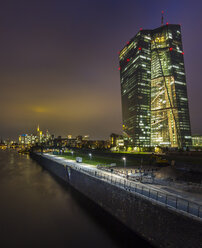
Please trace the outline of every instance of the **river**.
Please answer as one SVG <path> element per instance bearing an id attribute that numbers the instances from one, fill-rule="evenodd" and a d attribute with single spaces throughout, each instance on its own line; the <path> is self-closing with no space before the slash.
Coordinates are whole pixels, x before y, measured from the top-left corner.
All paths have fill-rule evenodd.
<path id="1" fill-rule="evenodd" d="M 57 181 L 49 172 L 45 170 L 27 155 L 19 155 L 16 151 L 8 150 L 4 151 L 0 150 L 0 243 L 0 247 L 6 248 L 7 247 L 30 247 L 28 248 L 37 247 L 53 247 L 62 248 L 97 247 L 95 248 L 108 247 L 152 247 L 148 243 L 127 229 L 122 225 L 76 191 L 67 185 L 64 185 Z"/>

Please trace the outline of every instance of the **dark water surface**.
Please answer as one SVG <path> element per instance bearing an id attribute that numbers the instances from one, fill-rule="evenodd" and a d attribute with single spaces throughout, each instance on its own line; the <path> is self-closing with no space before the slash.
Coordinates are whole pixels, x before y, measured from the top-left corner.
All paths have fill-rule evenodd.
<path id="1" fill-rule="evenodd" d="M 0 247 L 32 247 L 55 247 L 59 248 L 64 247 L 72 248 L 83 247 L 144 247 L 151 247 L 149 244 L 128 230 L 95 205 L 69 186 L 65 186 L 60 183 L 50 174 L 35 162 L 25 155 L 20 155 L 14 151 L 0 151 Z"/>

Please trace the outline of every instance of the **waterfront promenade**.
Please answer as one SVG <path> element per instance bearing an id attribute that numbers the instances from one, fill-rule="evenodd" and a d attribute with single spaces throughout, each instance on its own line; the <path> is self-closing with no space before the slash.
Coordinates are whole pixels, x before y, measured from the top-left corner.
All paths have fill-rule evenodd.
<path id="1" fill-rule="evenodd" d="M 187 215 L 192 218 L 196 218 L 202 222 L 202 208 L 201 199 L 193 198 L 192 194 L 186 194 L 186 198 L 184 197 L 185 193 L 181 190 L 177 191 L 178 192 L 171 193 L 163 189 L 158 185 L 149 184 L 145 184 L 140 182 L 135 182 L 122 177 L 113 173 L 107 172 L 96 168 L 95 166 L 83 163 L 76 163 L 74 160 L 66 159 L 62 157 L 54 155 L 45 152 L 42 156 L 61 164 L 66 168 L 68 166 L 96 178 L 131 192 L 133 194 L 137 194 L 154 202 L 164 206 L 185 215 Z M 195 201 L 192 200 L 195 199 Z"/>

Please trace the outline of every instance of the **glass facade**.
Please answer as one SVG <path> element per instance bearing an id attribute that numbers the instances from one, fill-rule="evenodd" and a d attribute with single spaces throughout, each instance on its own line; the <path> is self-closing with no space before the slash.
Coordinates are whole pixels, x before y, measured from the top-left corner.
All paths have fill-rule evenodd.
<path id="1" fill-rule="evenodd" d="M 187 92 L 184 64 L 180 25 L 166 25 L 154 30 L 142 30 L 121 50 L 119 58 L 120 62 L 121 91 L 122 99 L 123 128 L 129 139 L 131 144 L 142 147 L 153 146 L 180 147 L 190 146 L 192 142 L 191 137 Z"/>
<path id="2" fill-rule="evenodd" d="M 200 135 L 193 135 L 192 138 L 192 142 L 193 146 L 195 146 L 198 147 L 196 146 L 202 147 L 202 136 Z"/>
<path id="3" fill-rule="evenodd" d="M 136 146 L 140 146 L 145 147 L 150 146 L 150 124 L 151 118 L 150 114 L 151 82 L 151 41 L 150 32 L 146 31 L 141 31 L 128 43 L 120 53 L 120 63 L 121 85 L 122 104 L 123 122 L 123 128 L 129 139 L 130 143 Z"/>

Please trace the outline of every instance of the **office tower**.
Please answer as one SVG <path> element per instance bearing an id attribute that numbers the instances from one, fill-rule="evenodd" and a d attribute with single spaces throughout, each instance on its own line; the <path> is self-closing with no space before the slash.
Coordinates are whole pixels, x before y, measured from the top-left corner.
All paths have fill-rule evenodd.
<path id="1" fill-rule="evenodd" d="M 165 25 L 153 30 L 140 30 L 134 38 L 130 40 L 127 44 L 121 51 L 119 56 L 120 62 L 121 89 L 122 101 L 123 129 L 129 140 L 132 145 L 142 147 L 155 146 L 178 147 L 185 147 L 191 145 L 191 136 L 188 103 L 187 92 L 182 43 L 180 25 Z"/>
<path id="2" fill-rule="evenodd" d="M 123 123 L 123 127 L 124 131 L 128 136 L 130 143 L 136 146 L 150 146 L 150 118 L 151 84 L 151 48 L 150 41 L 151 43 L 150 31 L 142 30 L 131 40 L 127 44 L 120 53 L 120 65 L 121 85 L 122 105 Z"/>

